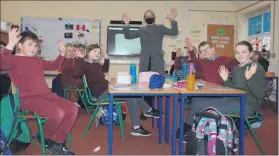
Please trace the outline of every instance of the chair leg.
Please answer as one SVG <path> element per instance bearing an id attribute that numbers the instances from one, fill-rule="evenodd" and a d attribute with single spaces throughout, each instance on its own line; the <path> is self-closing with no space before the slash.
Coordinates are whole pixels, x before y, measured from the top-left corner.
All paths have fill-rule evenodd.
<path id="1" fill-rule="evenodd" d="M 247 117 L 245 117 L 245 121 L 249 129 L 251 134 L 252 134 L 254 140 L 258 147 L 258 148 L 263 156 L 264 154 L 265 156 L 265 153 L 260 143 L 260 142 L 257 137 L 252 127 L 251 126 L 249 121 Z"/>
<path id="2" fill-rule="evenodd" d="M 69 132 L 67 137 L 68 139 L 68 144 L 71 151 L 72 149 L 72 137 L 70 132 Z"/>
<path id="3" fill-rule="evenodd" d="M 122 114 L 123 116 L 122 112 L 121 105 L 116 104 L 118 105 L 116 105 L 117 107 L 117 108 L 119 119 L 120 124 L 119 122 L 120 125 L 120 129 L 122 138 L 123 141 L 124 139 L 124 123 L 123 118 Z"/>
<path id="4" fill-rule="evenodd" d="M 40 137 L 42 151 L 42 155 L 46 155 L 46 151 L 44 139 L 44 136 L 43 123 L 40 117 L 35 112 L 34 115 L 36 117 L 38 125 Z"/>
<path id="5" fill-rule="evenodd" d="M 96 109 L 92 115 L 90 120 L 88 124 L 84 133 L 83 134 L 83 140 L 87 134 L 88 131 L 91 125 L 97 114 L 99 110 L 99 106 L 100 108 L 99 104 L 96 108 Z"/>

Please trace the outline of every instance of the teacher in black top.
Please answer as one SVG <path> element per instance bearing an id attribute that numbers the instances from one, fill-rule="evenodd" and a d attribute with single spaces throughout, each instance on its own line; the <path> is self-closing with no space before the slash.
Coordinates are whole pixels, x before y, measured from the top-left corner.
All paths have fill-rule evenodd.
<path id="1" fill-rule="evenodd" d="M 166 35 L 173 36 L 177 36 L 179 32 L 178 29 L 178 25 L 176 20 L 175 22 L 175 19 L 177 15 L 177 10 L 172 8 L 170 14 L 167 15 L 167 19 L 171 22 L 171 28 L 168 28 L 163 25 L 159 25 L 155 23 L 156 16 L 152 10 L 147 10 L 144 14 L 144 19 L 147 25 L 143 27 L 142 27 L 137 31 L 132 31 L 134 32 L 129 31 L 129 23 L 131 18 L 126 14 L 127 13 L 122 14 L 122 20 L 124 21 L 125 25 L 124 30 L 123 28 L 124 35 L 126 39 L 132 39 L 140 37 L 141 45 L 141 50 L 139 64 L 139 72 L 143 72 L 152 71 L 157 72 L 161 74 L 165 74 L 165 70 L 164 55 L 162 47 L 163 37 Z M 152 98 L 145 97 L 147 103 L 151 106 L 152 104 Z M 144 119 L 143 117 L 142 115 L 142 119 Z"/>

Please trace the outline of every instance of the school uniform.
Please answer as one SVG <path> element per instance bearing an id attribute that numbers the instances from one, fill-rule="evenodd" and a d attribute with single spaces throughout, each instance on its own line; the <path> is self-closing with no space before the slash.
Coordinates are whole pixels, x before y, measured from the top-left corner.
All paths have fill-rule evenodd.
<path id="1" fill-rule="evenodd" d="M 65 88 L 72 86 L 74 86 L 78 88 L 82 88 L 82 82 L 80 78 L 75 78 L 73 77 L 73 73 L 74 67 L 76 63 L 76 59 L 71 59 L 65 58 L 62 64 L 61 81 L 62 87 Z"/>
<path id="2" fill-rule="evenodd" d="M 225 86 L 242 90 L 246 92 L 246 96 L 245 113 L 247 115 L 253 115 L 254 113 L 260 109 L 262 101 L 264 96 L 265 78 L 265 72 L 262 66 L 258 63 L 257 70 L 255 74 L 248 80 L 246 80 L 245 75 L 245 73 L 247 66 L 251 66 L 252 63 L 250 63 L 242 67 L 238 65 L 233 68 L 232 73 L 232 80 L 228 79 L 227 81 L 222 81 L 222 82 Z M 220 111 L 220 112 L 224 114 L 228 114 L 233 111 L 236 110 L 240 110 L 240 98 L 236 97 L 226 97 L 220 98 L 208 97 L 206 98 L 193 98 L 192 101 L 192 105 L 190 111 L 186 120 L 186 123 L 191 125 L 192 123 L 193 117 L 195 113 L 204 109 L 208 107 L 213 107 Z"/>
<path id="3" fill-rule="evenodd" d="M 8 73 L 12 81 L 19 90 L 19 98 L 21 103 L 20 108 L 22 110 L 29 110 L 36 113 L 41 116 L 49 119 L 44 125 L 44 133 L 46 139 L 51 139 L 54 135 L 56 136 L 55 140 L 59 143 L 63 143 L 71 130 L 76 120 L 78 113 L 78 107 L 74 103 L 64 99 L 51 92 L 45 80 L 44 71 L 50 71 L 57 70 L 61 65 L 64 59 L 64 56 L 58 56 L 55 61 L 48 61 L 40 59 L 36 57 L 31 57 L 15 55 L 12 55 L 12 51 L 5 48 L 1 49 L 1 64 L 0 68 L 4 70 L 8 70 Z"/>
<path id="4" fill-rule="evenodd" d="M 104 73 L 108 72 L 109 68 L 109 59 L 105 59 L 104 64 L 102 65 L 98 62 L 88 60 L 84 61 L 83 59 L 79 58 L 77 62 L 76 69 L 74 73 L 74 77 L 79 77 L 85 75 L 87 82 L 87 84 L 90 89 L 95 97 L 99 100 L 105 97 L 108 97 L 108 86 L 109 82 L 105 79 L 105 77 Z M 117 100 L 127 101 L 129 112 L 133 126 L 137 126 L 141 124 L 140 123 L 138 113 L 138 108 L 140 108 L 144 113 L 148 113 L 151 109 L 151 107 L 147 105 L 143 99 L 144 98 L 134 97 L 113 97 Z"/>

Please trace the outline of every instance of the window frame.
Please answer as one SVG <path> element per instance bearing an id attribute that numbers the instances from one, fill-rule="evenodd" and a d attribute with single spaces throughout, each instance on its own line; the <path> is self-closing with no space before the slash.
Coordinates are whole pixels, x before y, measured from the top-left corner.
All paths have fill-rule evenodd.
<path id="1" fill-rule="evenodd" d="M 261 41 L 259 45 L 259 48 L 262 48 L 263 42 L 262 43 L 263 39 L 263 38 L 267 36 L 271 38 L 272 36 L 271 32 L 271 28 L 269 32 L 264 32 L 264 14 L 270 12 L 271 15 L 271 8 L 269 7 L 265 7 L 267 8 L 264 8 L 254 12 L 247 15 L 248 27 L 248 32 L 247 37 L 248 35 L 248 41 L 251 40 L 256 39 L 256 37 L 258 37 L 262 40 Z M 250 35 L 249 37 L 249 35 L 250 30 L 249 19 L 257 16 L 260 15 L 261 15 L 261 33 L 257 35 Z M 273 19 L 270 19 L 270 28 L 271 26 L 271 22 L 272 22 L 271 20 Z M 271 49 L 271 45 L 268 45 L 269 49 Z"/>

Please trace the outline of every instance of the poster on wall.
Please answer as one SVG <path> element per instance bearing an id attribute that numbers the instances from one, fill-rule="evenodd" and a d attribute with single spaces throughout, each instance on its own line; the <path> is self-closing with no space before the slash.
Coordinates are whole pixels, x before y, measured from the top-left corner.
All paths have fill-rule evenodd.
<path id="1" fill-rule="evenodd" d="M 199 27 L 191 27 L 190 30 L 190 38 L 191 38 L 193 42 L 201 42 L 202 29 Z"/>

